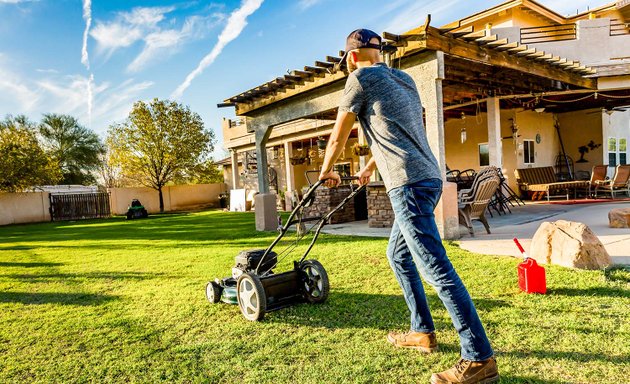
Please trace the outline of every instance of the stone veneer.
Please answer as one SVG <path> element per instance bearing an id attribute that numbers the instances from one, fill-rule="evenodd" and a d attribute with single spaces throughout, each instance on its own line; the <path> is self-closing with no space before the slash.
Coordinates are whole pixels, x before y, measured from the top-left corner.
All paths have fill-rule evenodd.
<path id="1" fill-rule="evenodd" d="M 385 228 L 392 227 L 394 220 L 394 213 L 392 209 L 390 200 L 383 182 L 373 182 L 368 185 L 367 192 L 368 222 L 368 227 L 373 228 Z"/>
<path id="2" fill-rule="evenodd" d="M 342 201 L 346 197 L 351 193 L 349 186 L 341 186 L 337 188 L 318 188 L 315 192 L 315 198 L 313 203 L 311 206 L 304 209 L 304 218 L 315 217 L 320 217 L 328 213 Z M 355 215 L 354 200 L 350 200 L 345 206 L 331 217 L 330 223 L 333 224 L 355 221 Z"/>

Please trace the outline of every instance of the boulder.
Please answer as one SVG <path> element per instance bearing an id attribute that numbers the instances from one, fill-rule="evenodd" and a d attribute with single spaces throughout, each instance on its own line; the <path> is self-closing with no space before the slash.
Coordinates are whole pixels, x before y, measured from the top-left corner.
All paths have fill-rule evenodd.
<path id="1" fill-rule="evenodd" d="M 615 208 L 610 211 L 608 215 L 609 221 L 609 226 L 612 228 L 630 228 L 630 208 Z"/>
<path id="2" fill-rule="evenodd" d="M 552 222 L 543 222 L 536 232 L 532 240 L 529 256 L 535 259 L 538 263 L 559 265 L 567 267 L 583 269 L 600 269 L 612 264 L 611 258 L 601 242 L 588 226 L 582 223 L 562 220 Z"/>

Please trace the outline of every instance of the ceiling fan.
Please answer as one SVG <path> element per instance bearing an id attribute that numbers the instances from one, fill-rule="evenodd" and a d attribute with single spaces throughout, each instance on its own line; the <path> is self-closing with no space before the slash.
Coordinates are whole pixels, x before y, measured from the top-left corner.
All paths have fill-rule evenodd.
<path id="1" fill-rule="evenodd" d="M 630 109 L 630 106 L 620 106 L 618 107 L 613 107 L 611 108 L 603 107 L 599 110 L 589 112 L 586 114 L 591 114 L 600 113 L 598 114 L 605 113 L 611 115 L 613 112 L 618 111 L 623 112 Z"/>

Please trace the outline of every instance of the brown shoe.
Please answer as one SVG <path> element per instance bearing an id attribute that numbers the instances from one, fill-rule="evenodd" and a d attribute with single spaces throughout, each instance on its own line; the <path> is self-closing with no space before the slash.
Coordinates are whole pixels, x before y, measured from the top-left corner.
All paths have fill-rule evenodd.
<path id="1" fill-rule="evenodd" d="M 498 382 L 499 378 L 498 370 L 495 358 L 493 357 L 483 361 L 477 362 L 462 359 L 453 367 L 445 371 L 438 373 L 434 373 L 431 378 L 431 384 L 488 384 Z"/>
<path id="2" fill-rule="evenodd" d="M 409 348 L 418 350 L 425 353 L 435 352 L 438 348 L 435 333 L 424 333 L 411 331 L 403 333 L 391 332 L 387 335 L 387 341 L 397 347 Z"/>

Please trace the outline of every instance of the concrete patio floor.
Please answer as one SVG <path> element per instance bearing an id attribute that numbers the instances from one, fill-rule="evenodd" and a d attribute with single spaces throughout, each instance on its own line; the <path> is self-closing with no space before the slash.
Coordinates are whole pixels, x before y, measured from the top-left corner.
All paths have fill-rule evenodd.
<path id="1" fill-rule="evenodd" d="M 513 213 L 500 216 L 495 213 L 493 218 L 488 217 L 492 234 L 487 234 L 481 222 L 474 221 L 474 227 L 475 237 L 471 237 L 465 227 L 460 226 L 461 238 L 457 241 L 462 248 L 479 254 L 504 255 L 520 257 L 520 253 L 513 242 L 514 236 L 518 238 L 527 252 L 534 234 L 542 222 L 546 221 L 567 220 L 581 222 L 589 226 L 602 242 L 612 259 L 614 264 L 630 265 L 630 229 L 616 229 L 608 227 L 608 212 L 614 208 L 630 208 L 630 202 L 587 203 L 568 205 L 564 204 L 534 203 L 529 202 L 524 206 L 510 208 Z M 357 222 L 329 225 L 324 228 L 323 232 L 333 234 L 378 237 L 389 237 L 390 228 L 369 228 L 366 221 Z"/>

